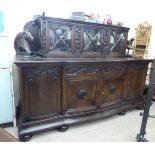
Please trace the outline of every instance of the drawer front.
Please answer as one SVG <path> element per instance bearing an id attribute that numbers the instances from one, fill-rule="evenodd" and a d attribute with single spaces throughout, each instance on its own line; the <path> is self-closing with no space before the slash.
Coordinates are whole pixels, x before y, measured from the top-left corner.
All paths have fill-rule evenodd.
<path id="1" fill-rule="evenodd" d="M 101 69 L 101 65 L 97 64 L 99 65 L 95 65 L 79 64 L 75 64 L 71 65 L 66 65 L 65 68 L 65 76 L 67 77 L 84 76 L 88 76 L 86 75 L 91 76 L 89 75 L 93 76 L 95 75 L 95 76 L 100 73 Z"/>
<path id="2" fill-rule="evenodd" d="M 71 78 L 67 78 L 65 79 L 64 96 L 64 102 L 63 104 L 64 108 L 64 112 L 67 114 L 74 114 L 80 112 L 88 111 L 94 109 L 96 109 L 98 102 L 98 78 L 85 77 L 75 78 L 77 77 L 73 77 Z"/>

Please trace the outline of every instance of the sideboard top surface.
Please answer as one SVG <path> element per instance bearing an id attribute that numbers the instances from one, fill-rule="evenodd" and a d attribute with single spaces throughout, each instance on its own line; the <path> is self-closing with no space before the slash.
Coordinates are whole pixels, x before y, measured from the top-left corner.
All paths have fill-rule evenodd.
<path id="1" fill-rule="evenodd" d="M 116 59 L 110 58 L 70 58 L 72 59 L 66 58 L 48 58 L 32 57 L 27 57 L 19 56 L 15 56 L 14 62 L 18 65 L 18 64 L 35 63 L 45 64 L 46 63 L 92 63 L 109 62 L 121 62 L 126 61 L 130 62 L 137 61 L 153 61 L 153 59 L 143 58 L 136 58 L 130 57 L 114 58 Z"/>

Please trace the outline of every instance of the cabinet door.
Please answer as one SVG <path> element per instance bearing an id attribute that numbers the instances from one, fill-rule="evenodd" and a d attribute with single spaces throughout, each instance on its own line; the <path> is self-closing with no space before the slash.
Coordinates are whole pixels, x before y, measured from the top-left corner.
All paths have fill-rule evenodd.
<path id="1" fill-rule="evenodd" d="M 102 70 L 102 74 L 100 82 L 100 106 L 107 106 L 119 103 L 120 102 L 124 99 L 126 91 L 126 82 L 128 67 L 127 63 L 123 63 L 115 62 L 117 63 L 112 62 L 111 63 L 107 63 L 103 64 Z"/>
<path id="2" fill-rule="evenodd" d="M 143 94 L 145 83 L 147 68 L 147 65 L 149 64 L 145 63 L 140 63 L 141 62 L 137 63 L 134 63 L 129 65 L 128 81 L 128 88 L 127 99 L 135 99 L 139 97 L 142 97 L 143 95 Z"/>
<path id="3" fill-rule="evenodd" d="M 74 114 L 80 112 L 88 111 L 94 109 L 96 109 L 98 101 L 98 82 L 97 78 L 84 77 L 80 78 L 73 77 L 71 78 L 67 78 L 65 84 L 66 82 L 64 91 L 65 95 L 64 105 L 65 107 L 65 113 L 68 114 Z"/>
<path id="4" fill-rule="evenodd" d="M 21 75 L 22 77 L 22 101 L 23 115 L 24 119 L 28 120 L 44 118 L 44 117 L 53 116 L 53 117 L 57 115 L 61 112 L 60 109 L 60 69 L 57 67 L 34 67 L 32 68 L 28 67 L 30 68 L 24 68 Z"/>
<path id="5" fill-rule="evenodd" d="M 124 97 L 124 78 L 125 77 L 121 76 L 114 75 L 110 77 L 106 76 L 108 77 L 103 77 L 101 81 L 100 100 L 100 106 L 102 106 L 102 107 L 111 105 L 116 104 L 122 101 Z"/>

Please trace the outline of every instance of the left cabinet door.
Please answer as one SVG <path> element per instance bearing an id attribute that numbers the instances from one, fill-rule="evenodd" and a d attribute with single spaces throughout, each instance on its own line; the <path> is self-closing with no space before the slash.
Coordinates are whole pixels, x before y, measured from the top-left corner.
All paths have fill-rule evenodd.
<path id="1" fill-rule="evenodd" d="M 22 91 L 22 99 L 21 103 L 22 107 L 22 114 L 23 120 L 28 121 L 30 121 L 38 119 L 43 119 L 49 117 L 53 117 L 53 118 L 60 114 L 61 110 L 60 99 L 60 69 L 59 67 L 49 66 L 45 67 L 47 66 L 42 67 L 39 66 L 35 67 L 26 67 L 22 69 L 21 68 L 21 73 L 22 79 L 21 77 Z"/>

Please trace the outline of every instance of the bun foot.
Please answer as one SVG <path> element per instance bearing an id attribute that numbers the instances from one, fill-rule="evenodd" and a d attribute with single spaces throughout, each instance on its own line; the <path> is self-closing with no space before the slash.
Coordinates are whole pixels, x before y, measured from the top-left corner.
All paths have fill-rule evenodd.
<path id="1" fill-rule="evenodd" d="M 124 111 L 119 113 L 117 114 L 119 115 L 125 115 L 127 113 Z"/>
<path id="2" fill-rule="evenodd" d="M 64 132 L 68 130 L 69 126 L 65 125 L 65 126 L 58 127 L 57 130 L 60 132 Z"/>
<path id="3" fill-rule="evenodd" d="M 144 107 L 142 106 L 140 107 L 135 108 L 138 110 L 144 110 Z"/>
<path id="4" fill-rule="evenodd" d="M 19 135 L 19 140 L 23 142 L 25 142 L 29 141 L 32 137 L 31 133 L 30 135 Z"/>

